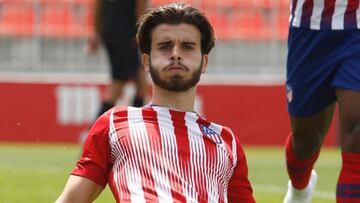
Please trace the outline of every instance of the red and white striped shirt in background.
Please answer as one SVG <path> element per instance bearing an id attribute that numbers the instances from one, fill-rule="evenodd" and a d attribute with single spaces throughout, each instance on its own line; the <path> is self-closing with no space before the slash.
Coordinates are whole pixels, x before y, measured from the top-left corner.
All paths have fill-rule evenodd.
<path id="1" fill-rule="evenodd" d="M 292 0 L 290 9 L 291 11 L 290 24 L 295 27 L 308 28 L 315 30 L 339 30 L 356 29 L 360 29 L 360 0 Z"/>
<path id="2" fill-rule="evenodd" d="M 142 108 L 126 107 L 116 107 L 106 113 L 98 119 L 90 131 L 87 141 L 85 142 L 83 154 L 72 174 L 85 177 L 104 187 L 108 183 L 117 201 L 138 203 L 145 202 L 157 202 L 161 203 L 178 202 L 222 202 L 251 203 L 256 202 L 253 198 L 251 185 L 248 179 L 248 172 L 246 160 L 243 150 L 238 140 L 233 134 L 230 129 L 208 121 L 193 112 L 182 112 L 158 106 L 147 106 Z"/>

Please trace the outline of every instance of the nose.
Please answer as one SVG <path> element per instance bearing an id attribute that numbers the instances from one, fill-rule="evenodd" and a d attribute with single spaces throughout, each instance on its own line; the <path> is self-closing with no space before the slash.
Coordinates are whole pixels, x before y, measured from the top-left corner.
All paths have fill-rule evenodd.
<path id="1" fill-rule="evenodd" d="M 170 57 L 171 61 L 180 61 L 182 58 L 180 54 L 180 50 L 178 46 L 174 46 L 172 50 L 171 56 Z"/>

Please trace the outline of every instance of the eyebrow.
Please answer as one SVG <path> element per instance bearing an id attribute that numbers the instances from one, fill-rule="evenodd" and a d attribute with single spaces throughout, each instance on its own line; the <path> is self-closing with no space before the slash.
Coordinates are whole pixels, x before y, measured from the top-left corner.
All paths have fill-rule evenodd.
<path id="1" fill-rule="evenodd" d="M 167 45 L 172 43 L 172 41 L 170 40 L 168 41 L 160 42 L 156 44 L 158 46 Z M 192 46 L 196 46 L 196 43 L 192 41 L 186 41 L 182 42 L 182 44 L 191 45 Z"/>
<path id="2" fill-rule="evenodd" d="M 169 41 L 158 42 L 156 45 L 158 46 L 167 45 L 172 43 L 173 42 L 169 40 Z"/>
<path id="3" fill-rule="evenodd" d="M 188 42 L 183 42 L 183 44 L 194 46 L 196 46 L 196 43 L 191 41 L 186 41 Z"/>

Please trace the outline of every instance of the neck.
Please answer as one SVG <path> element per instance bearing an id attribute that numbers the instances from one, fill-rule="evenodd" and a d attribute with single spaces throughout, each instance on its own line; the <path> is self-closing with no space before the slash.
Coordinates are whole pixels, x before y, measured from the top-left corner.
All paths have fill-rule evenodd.
<path id="1" fill-rule="evenodd" d="M 152 103 L 160 106 L 175 109 L 181 111 L 194 111 L 194 105 L 196 89 L 197 88 L 193 87 L 185 91 L 179 92 L 168 91 L 168 90 L 159 87 L 155 85 L 153 85 L 152 92 L 153 90 L 152 97 Z"/>

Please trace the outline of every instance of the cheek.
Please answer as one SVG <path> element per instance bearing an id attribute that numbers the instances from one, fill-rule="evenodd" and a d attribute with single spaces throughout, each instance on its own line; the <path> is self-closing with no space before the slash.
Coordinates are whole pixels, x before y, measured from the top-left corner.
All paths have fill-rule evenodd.
<path id="1" fill-rule="evenodd" d="M 160 66 L 160 67 L 164 65 L 167 65 L 169 61 L 168 59 L 169 58 L 165 56 L 157 53 L 154 53 L 150 55 L 151 59 L 152 66 Z"/>
<path id="2" fill-rule="evenodd" d="M 192 69 L 196 69 L 199 68 L 199 67 L 201 63 L 202 57 L 200 53 L 200 55 L 198 54 L 193 54 L 186 56 L 184 59 L 184 65 L 185 65 L 190 68 Z"/>

